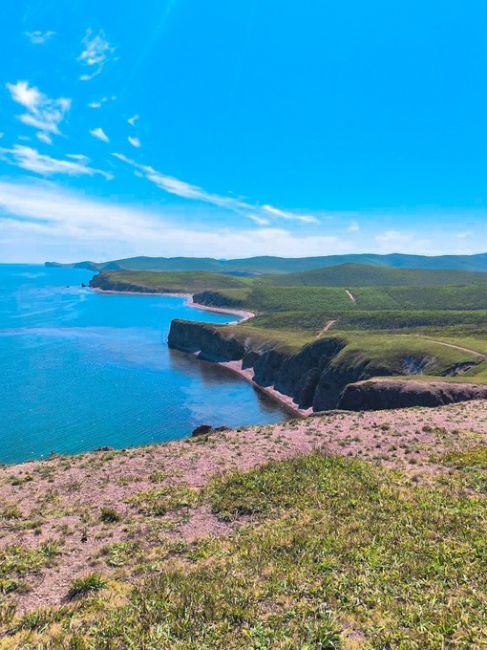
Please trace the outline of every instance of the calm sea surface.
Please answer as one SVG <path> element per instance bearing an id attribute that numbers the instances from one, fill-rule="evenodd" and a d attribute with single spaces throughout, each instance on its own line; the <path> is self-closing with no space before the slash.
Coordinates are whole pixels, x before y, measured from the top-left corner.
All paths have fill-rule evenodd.
<path id="1" fill-rule="evenodd" d="M 98 294 L 80 286 L 93 276 L 88 271 L 25 265 L 0 265 L 0 462 L 9 463 L 45 457 L 52 452 L 73 453 L 105 446 L 120 448 L 181 438 L 189 434 L 194 427 L 202 423 L 233 426 L 276 422 L 286 417 L 281 409 L 231 372 L 168 349 L 166 342 L 171 319 L 182 318 L 217 323 L 227 322 L 233 317 L 194 309 L 185 305 L 183 299 L 175 297 Z"/>

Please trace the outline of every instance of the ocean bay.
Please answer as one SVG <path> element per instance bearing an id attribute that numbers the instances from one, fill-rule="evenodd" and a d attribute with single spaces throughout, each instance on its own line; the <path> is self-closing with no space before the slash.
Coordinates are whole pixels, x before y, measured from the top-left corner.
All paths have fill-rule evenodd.
<path id="1" fill-rule="evenodd" d="M 92 272 L 76 269 L 55 269 L 31 265 L 0 265 L 0 419 L 2 426 L 0 437 L 0 462 L 9 463 L 46 457 L 51 453 L 75 453 L 106 446 L 121 448 L 167 441 L 185 437 L 198 424 L 237 426 L 277 422 L 287 416 L 279 407 L 232 373 L 167 348 L 167 336 L 171 319 L 182 318 L 213 323 L 227 323 L 233 316 L 194 309 L 182 297 L 148 295 L 100 294 L 80 285 L 89 283 Z"/>

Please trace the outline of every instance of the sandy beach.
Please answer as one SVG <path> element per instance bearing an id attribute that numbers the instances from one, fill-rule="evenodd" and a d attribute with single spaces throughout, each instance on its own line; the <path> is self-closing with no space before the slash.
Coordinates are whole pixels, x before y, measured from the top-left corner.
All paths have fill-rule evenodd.
<path id="1" fill-rule="evenodd" d="M 233 321 L 227 324 L 241 323 L 254 317 L 256 314 L 250 311 L 219 307 L 208 306 L 198 303 L 193 300 L 193 294 L 189 293 L 167 292 L 131 291 L 108 290 L 97 288 L 90 288 L 90 290 L 101 294 L 127 295 L 140 296 L 160 296 L 185 298 L 187 305 L 194 308 L 212 312 L 233 315 L 238 317 L 238 321 Z"/>

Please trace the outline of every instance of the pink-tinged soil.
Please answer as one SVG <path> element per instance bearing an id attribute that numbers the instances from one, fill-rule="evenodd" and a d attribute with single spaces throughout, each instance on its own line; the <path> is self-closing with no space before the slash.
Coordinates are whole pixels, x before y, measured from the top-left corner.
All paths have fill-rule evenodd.
<path id="1" fill-rule="evenodd" d="M 228 535 L 235 525 L 245 525 L 245 520 L 235 524 L 223 523 L 214 516 L 207 505 L 197 501 L 190 507 L 181 502 L 164 514 L 156 515 L 141 509 L 141 499 L 166 488 L 196 496 L 214 476 L 233 470 L 247 470 L 272 460 L 282 459 L 316 450 L 335 455 L 354 456 L 403 470 L 419 481 L 434 481 L 437 476 L 452 471 L 436 459 L 444 453 L 487 443 L 487 401 L 473 401 L 434 409 L 420 408 L 365 413 L 333 412 L 327 415 L 289 420 L 277 425 L 224 431 L 177 442 L 119 451 L 103 451 L 5 467 L 0 470 L 0 553 L 8 546 L 15 544 L 25 549 L 35 549 L 47 541 L 57 543 L 59 551 L 49 568 L 43 567 L 22 577 L 27 590 L 15 591 L 8 597 L 17 602 L 18 613 L 63 602 L 73 579 L 94 570 L 108 575 L 122 572 L 129 581 L 139 580 L 135 567 L 106 562 L 113 544 L 134 544 L 145 558 L 165 544 L 191 543 L 203 537 Z M 106 523 L 101 522 L 102 507 L 115 510 L 120 520 Z"/>

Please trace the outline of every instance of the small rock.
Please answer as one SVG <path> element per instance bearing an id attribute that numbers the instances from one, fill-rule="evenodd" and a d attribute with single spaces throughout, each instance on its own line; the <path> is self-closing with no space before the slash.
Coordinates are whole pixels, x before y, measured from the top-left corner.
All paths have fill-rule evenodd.
<path id="1" fill-rule="evenodd" d="M 195 428 L 192 432 L 191 437 L 195 437 L 203 435 L 207 435 L 213 432 L 214 430 L 212 426 L 210 425 L 204 424 Z"/>

